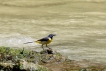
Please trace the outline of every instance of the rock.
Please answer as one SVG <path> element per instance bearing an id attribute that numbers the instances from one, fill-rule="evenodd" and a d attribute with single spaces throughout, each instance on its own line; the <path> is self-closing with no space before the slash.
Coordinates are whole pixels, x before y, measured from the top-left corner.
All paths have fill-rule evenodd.
<path id="1" fill-rule="evenodd" d="M 84 68 L 79 71 L 88 71 Z"/>
<path id="2" fill-rule="evenodd" d="M 46 49 L 48 50 L 44 50 L 39 53 L 43 54 L 53 54 L 53 51 L 50 49 Z"/>
<path id="3" fill-rule="evenodd" d="M 39 68 L 43 68 L 47 69 L 47 68 L 41 65 L 36 64 L 29 62 L 26 61 L 21 59 L 20 62 L 21 66 L 22 64 L 22 69 L 28 70 L 31 71 L 35 71 L 39 69 Z"/>

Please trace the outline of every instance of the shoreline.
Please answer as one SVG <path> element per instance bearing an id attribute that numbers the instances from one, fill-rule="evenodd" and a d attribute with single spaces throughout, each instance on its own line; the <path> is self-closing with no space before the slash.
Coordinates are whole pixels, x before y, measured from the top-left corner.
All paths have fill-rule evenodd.
<path id="1" fill-rule="evenodd" d="M 20 70 L 18 71 L 22 71 L 24 69 L 25 71 L 29 71 L 27 70 L 31 71 L 30 68 L 31 65 L 33 65 L 32 67 L 35 69 L 40 69 L 38 68 L 39 66 L 43 69 L 45 69 L 45 71 L 67 71 L 65 70 L 70 71 L 78 70 L 81 71 L 84 70 L 82 69 L 92 71 L 97 70 L 102 71 L 100 70 L 105 70 L 106 68 L 106 64 L 97 63 L 88 61 L 89 60 L 80 60 L 82 61 L 70 60 L 70 59 L 63 56 L 61 56 L 63 55 L 57 52 L 53 52 L 48 50 L 49 51 L 44 50 L 46 51 L 35 52 L 37 51 L 32 51 L 21 49 L 15 49 L 7 47 L 0 47 L 0 66 L 2 71 L 3 67 L 5 70 L 5 68 L 9 70 L 9 68 L 11 69 L 15 67 L 13 66 L 19 66 L 19 68 Z"/>

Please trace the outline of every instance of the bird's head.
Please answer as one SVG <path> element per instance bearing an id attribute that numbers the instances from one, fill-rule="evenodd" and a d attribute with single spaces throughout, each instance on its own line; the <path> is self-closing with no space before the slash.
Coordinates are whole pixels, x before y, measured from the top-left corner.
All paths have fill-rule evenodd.
<path id="1" fill-rule="evenodd" d="M 48 37 L 50 37 L 52 40 L 53 36 L 57 36 L 54 34 L 49 34 Z"/>

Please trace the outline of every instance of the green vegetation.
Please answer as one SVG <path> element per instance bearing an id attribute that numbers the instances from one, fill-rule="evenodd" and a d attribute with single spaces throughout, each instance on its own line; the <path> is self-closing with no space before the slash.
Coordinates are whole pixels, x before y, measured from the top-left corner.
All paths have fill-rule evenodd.
<path id="1" fill-rule="evenodd" d="M 33 65 L 34 65 L 35 65 L 35 68 L 33 69 L 36 70 L 37 70 L 38 67 L 38 71 L 50 71 L 46 69 L 48 68 L 46 68 L 42 66 L 36 65 L 34 64 L 36 64 L 39 63 L 37 64 L 41 63 L 42 57 L 42 55 L 40 53 L 32 51 L 28 51 L 23 49 L 12 49 L 8 47 L 0 47 L 0 70 L 4 70 L 5 71 L 5 70 L 12 71 L 10 70 L 16 71 L 16 70 L 21 71 L 25 70 L 23 71 L 31 71 L 31 68 L 29 66 Z M 27 65 L 28 65 L 29 65 L 28 67 Z"/>
<path id="2" fill-rule="evenodd" d="M 104 66 L 100 64 L 93 63 L 86 60 L 80 61 L 71 60 L 62 56 L 60 53 L 55 52 L 55 53 L 49 50 L 47 50 L 39 52 L 34 51 L 30 51 L 23 49 L 14 49 L 7 47 L 0 47 L 0 70 L 7 71 L 5 70 L 12 71 L 17 71 L 15 70 L 22 71 L 33 71 L 31 70 L 38 71 L 88 71 L 86 70 L 93 71 L 98 71 L 105 70 L 106 66 L 104 64 Z"/>

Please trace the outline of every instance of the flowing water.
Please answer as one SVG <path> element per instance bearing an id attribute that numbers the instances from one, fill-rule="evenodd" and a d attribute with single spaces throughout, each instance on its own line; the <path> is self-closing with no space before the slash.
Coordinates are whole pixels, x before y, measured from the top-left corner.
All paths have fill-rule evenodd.
<path id="1" fill-rule="evenodd" d="M 62 0 L 62 2 L 54 0 L 53 2 L 49 1 L 37 1 L 31 0 L 30 2 L 22 0 L 22 2 L 21 2 L 17 0 L 13 1 L 13 0 L 8 1 L 4 0 L 0 0 L 0 42 L 0 46 L 3 46 L 17 48 L 22 48 L 39 51 L 40 50 L 42 50 L 41 45 L 37 44 L 38 43 L 22 44 L 24 43 L 34 41 L 41 38 L 46 36 L 51 33 L 55 34 L 57 35 L 53 38 L 53 42 L 49 44 L 49 47 L 53 49 L 55 51 L 59 52 L 73 60 L 80 60 L 85 59 L 93 61 L 102 62 L 106 62 L 106 8 L 106 4 L 104 0 L 98 1 L 100 0 L 90 1 L 91 0 L 83 1 L 75 1 L 65 0 L 67 1 Z"/>

